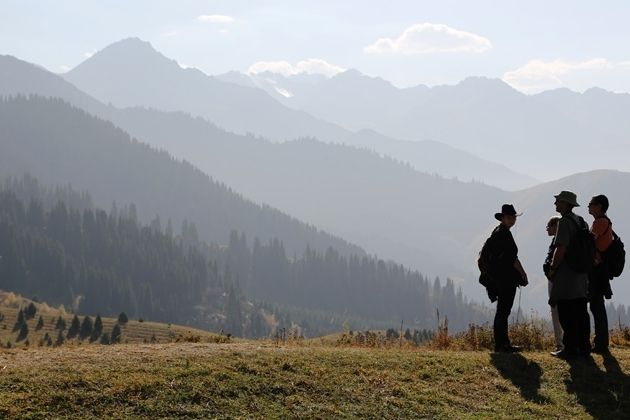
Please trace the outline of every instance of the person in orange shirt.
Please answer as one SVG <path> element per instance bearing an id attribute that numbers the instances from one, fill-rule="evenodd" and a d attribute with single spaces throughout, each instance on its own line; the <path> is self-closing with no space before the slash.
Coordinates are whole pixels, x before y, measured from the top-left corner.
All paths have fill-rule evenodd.
<path id="1" fill-rule="evenodd" d="M 591 228 L 591 232 L 595 240 L 596 254 L 594 267 L 589 276 L 589 307 L 594 319 L 595 334 L 594 337 L 594 346 L 592 350 L 595 353 L 604 354 L 608 353 L 609 338 L 608 323 L 604 299 L 610 299 L 612 295 L 612 291 L 610 285 L 610 275 L 603 261 L 602 255 L 606 251 L 613 241 L 613 234 L 612 223 L 606 214 L 609 207 L 609 199 L 604 195 L 597 195 L 592 198 L 588 205 L 589 213 L 593 216 L 594 220 Z"/>

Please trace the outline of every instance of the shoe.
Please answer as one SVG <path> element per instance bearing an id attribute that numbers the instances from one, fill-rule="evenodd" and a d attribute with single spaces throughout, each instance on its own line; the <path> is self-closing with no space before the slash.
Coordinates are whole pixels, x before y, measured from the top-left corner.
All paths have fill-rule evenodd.
<path id="1" fill-rule="evenodd" d="M 562 359 L 572 359 L 577 358 L 578 354 L 574 352 L 568 352 L 567 350 L 563 349 L 562 350 L 550 352 L 551 355 Z"/>

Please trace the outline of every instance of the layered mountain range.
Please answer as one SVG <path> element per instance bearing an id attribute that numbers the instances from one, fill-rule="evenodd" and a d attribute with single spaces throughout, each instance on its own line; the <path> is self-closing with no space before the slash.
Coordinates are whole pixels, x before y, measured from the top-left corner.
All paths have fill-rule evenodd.
<path id="1" fill-rule="evenodd" d="M 260 87 L 285 105 L 338 124 L 350 130 L 370 129 L 394 138 L 406 140 L 430 140 L 439 141 L 489 160 L 501 163 L 514 170 L 542 180 L 548 180 L 595 168 L 630 170 L 630 164 L 625 158 L 630 150 L 628 144 L 630 125 L 630 95 L 610 92 L 595 87 L 581 93 L 560 89 L 533 95 L 527 95 L 517 91 L 501 80 L 473 76 L 453 86 L 417 87 L 401 89 L 382 79 L 367 76 L 355 70 L 349 70 L 330 78 L 307 75 L 286 76 L 270 73 L 248 75 L 231 73 L 217 77 L 240 84 Z M 490 184 L 507 187 L 489 179 Z"/>
<path id="2" fill-rule="evenodd" d="M 238 74 L 210 77 L 196 70 L 183 69 L 135 38 L 112 45 L 62 77 L 10 57 L 0 57 L 0 95 L 31 94 L 61 98 L 94 115 L 110 121 L 140 141 L 171 153 L 255 202 L 271 206 L 332 234 L 328 236 L 311 228 L 295 227 L 293 239 L 275 234 L 296 249 L 314 243 L 360 253 L 359 248 L 334 237 L 342 237 L 366 250 L 431 275 L 452 276 L 469 296 L 483 297 L 475 275 L 475 255 L 495 223 L 493 216 L 503 202 L 512 202 L 525 213 L 513 230 L 532 283 L 524 295 L 524 306 L 545 310 L 546 283 L 540 269 L 548 243 L 544 228 L 547 218 L 553 214 L 553 195 L 563 189 L 575 190 L 584 204 L 593 194 L 606 193 L 612 202 L 610 214 L 619 233 L 629 232 L 630 224 L 621 218 L 630 208 L 626 193 L 630 180 L 629 173 L 607 170 L 593 170 L 511 192 L 479 182 L 461 182 L 439 168 L 470 165 L 469 173 L 484 173 L 478 164 L 482 160 L 451 146 L 456 145 L 487 157 L 515 158 L 508 163 L 516 168 L 521 160 L 535 178 L 542 174 L 532 168 L 541 165 L 559 172 L 575 168 L 620 167 L 613 163 L 622 158 L 609 150 L 626 150 L 628 127 L 619 110 L 627 108 L 626 96 L 595 90 L 580 94 L 560 90 L 526 97 L 498 81 L 472 78 L 452 87 L 400 89 L 350 70 L 333 78 L 299 76 L 288 78 L 268 74 L 252 77 Z M 143 210 L 180 221 L 186 216 L 197 223 L 207 217 L 202 213 L 213 206 L 212 198 L 197 208 L 194 192 L 175 200 L 170 197 L 179 184 L 174 183 L 161 202 L 147 200 Z M 261 219 L 259 225 L 230 226 L 267 238 L 279 227 Z M 609 166 L 598 165 L 600 155 L 591 147 L 602 133 L 611 133 L 599 148 L 610 155 Z M 174 182 L 168 174 L 145 174 L 155 184 Z M 614 284 L 616 297 L 628 296 L 630 289 L 622 280 Z M 6 156 L 2 169 L 17 165 L 20 153 Z M 33 161 L 33 173 L 45 178 L 47 166 Z M 267 77 L 289 96 L 273 91 L 260 80 Z M 270 220 L 284 219 L 266 207 Z M 93 189 L 99 185 L 96 179 L 80 188 Z M 496 164 L 494 176 L 509 176 Z M 535 132 L 549 134 L 543 138 L 529 138 Z M 533 178 L 521 179 L 521 185 L 532 185 Z M 102 195 L 105 200 L 117 199 L 111 192 Z M 234 216 L 228 204 L 224 205 L 225 215 Z M 500 140 L 501 127 L 511 132 Z M 503 116 L 493 123 L 492 113 Z M 118 200 L 133 200 L 130 193 Z M 165 201 L 178 202 L 170 209 Z M 180 213 L 177 205 L 190 207 Z M 70 182 L 60 176 L 55 182 Z M 432 139 L 417 143 L 412 139 Z M 213 181 L 203 181 L 208 189 Z M 309 84 L 310 90 L 297 88 Z M 283 79 L 293 84 L 280 85 Z"/>

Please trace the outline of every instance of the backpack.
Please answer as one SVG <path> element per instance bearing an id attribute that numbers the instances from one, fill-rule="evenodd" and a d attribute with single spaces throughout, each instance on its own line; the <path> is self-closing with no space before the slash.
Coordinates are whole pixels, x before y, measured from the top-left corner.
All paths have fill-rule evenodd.
<path id="1" fill-rule="evenodd" d="M 624 245 L 620 237 L 613 231 L 613 241 L 607 249 L 602 254 L 603 262 L 607 266 L 609 273 L 612 278 L 621 276 L 625 263 L 625 252 Z"/>
<path id="2" fill-rule="evenodd" d="M 590 231 L 589 227 L 584 220 L 580 218 L 581 226 L 572 216 L 566 217 L 573 222 L 577 229 L 571 238 L 566 250 L 565 260 L 569 268 L 578 273 L 587 273 L 593 268 L 595 259 L 596 252 L 595 241 L 593 236 Z"/>
<path id="3" fill-rule="evenodd" d="M 489 272 L 495 258 L 491 251 L 491 242 L 492 236 L 490 236 L 485 242 L 482 248 L 479 253 L 479 256 L 477 261 L 478 267 L 480 271 L 479 283 L 486 288 L 494 286 L 494 280 Z"/>

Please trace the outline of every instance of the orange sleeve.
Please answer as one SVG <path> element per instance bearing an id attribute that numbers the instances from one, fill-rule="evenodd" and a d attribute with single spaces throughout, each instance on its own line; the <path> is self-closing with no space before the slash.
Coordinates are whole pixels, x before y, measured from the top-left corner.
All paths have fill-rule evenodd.
<path id="1" fill-rule="evenodd" d="M 605 218 L 600 218 L 595 220 L 594 221 L 591 230 L 591 231 L 596 239 L 603 235 L 605 233 L 606 233 L 609 227 L 609 221 Z"/>

